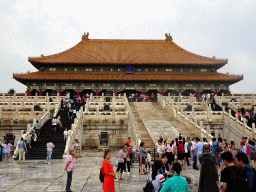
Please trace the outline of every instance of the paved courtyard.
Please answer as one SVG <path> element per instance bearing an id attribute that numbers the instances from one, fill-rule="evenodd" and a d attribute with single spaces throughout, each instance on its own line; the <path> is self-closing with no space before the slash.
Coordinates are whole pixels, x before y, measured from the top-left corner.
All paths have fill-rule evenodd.
<path id="1" fill-rule="evenodd" d="M 3 162 L 3 165 L 0 169 L 0 192 L 18 192 L 22 191 L 27 192 L 48 191 L 50 192 L 65 191 L 65 187 L 67 175 L 64 170 L 65 164 L 65 160 L 52 160 L 52 164 L 48 165 L 43 160 L 32 160 L 26 161 L 26 165 L 18 165 L 16 159 L 11 166 L 6 166 Z M 101 192 L 102 184 L 99 180 L 99 172 L 103 159 L 103 152 L 99 152 L 95 150 L 89 150 L 87 151 L 83 151 L 80 162 L 75 163 L 75 167 L 71 189 L 76 192 L 82 191 L 87 192 L 95 191 L 96 192 Z M 146 175 L 138 175 L 138 163 L 135 163 L 131 171 L 131 175 L 124 174 L 125 180 L 115 180 L 116 192 L 141 192 L 146 183 L 147 177 Z M 192 178 L 193 183 L 199 176 L 199 171 L 193 170 L 190 165 L 182 173 Z M 115 163 L 117 154 L 117 152 L 112 152 L 112 162 Z M 197 191 L 195 184 L 190 184 L 190 191 Z"/>

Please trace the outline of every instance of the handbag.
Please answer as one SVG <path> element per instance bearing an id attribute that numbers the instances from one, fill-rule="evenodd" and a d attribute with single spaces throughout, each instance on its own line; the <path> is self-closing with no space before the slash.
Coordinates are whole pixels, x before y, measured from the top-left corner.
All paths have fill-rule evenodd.
<path id="1" fill-rule="evenodd" d="M 130 161 L 130 158 L 126 158 L 126 161 Z"/>
<path id="2" fill-rule="evenodd" d="M 101 182 L 104 182 L 104 178 L 105 176 L 102 172 L 100 168 L 100 171 L 99 178 Z"/>

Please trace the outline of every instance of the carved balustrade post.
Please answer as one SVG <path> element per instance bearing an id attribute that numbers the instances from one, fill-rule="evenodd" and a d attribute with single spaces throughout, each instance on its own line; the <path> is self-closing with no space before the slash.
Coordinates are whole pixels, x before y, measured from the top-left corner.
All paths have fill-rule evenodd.
<path id="1" fill-rule="evenodd" d="M 255 123 L 252 123 L 252 138 L 256 138 L 255 135 Z"/>

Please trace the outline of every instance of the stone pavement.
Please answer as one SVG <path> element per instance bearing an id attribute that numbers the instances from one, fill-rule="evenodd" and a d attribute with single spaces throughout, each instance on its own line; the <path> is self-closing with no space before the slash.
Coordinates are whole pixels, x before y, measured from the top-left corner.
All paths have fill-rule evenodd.
<path id="1" fill-rule="evenodd" d="M 45 191 L 52 192 L 65 191 L 65 188 L 67 176 L 66 172 L 63 170 L 65 166 L 65 160 L 53 160 L 50 165 L 45 164 L 45 160 L 30 160 L 26 161 L 26 165 L 18 165 L 16 160 L 14 161 L 12 166 L 3 166 L 0 170 L 0 192 L 30 192 Z M 103 152 L 99 152 L 95 150 L 82 151 L 82 157 L 80 162 L 75 163 L 75 167 L 71 189 L 76 192 L 82 191 L 83 192 L 89 192 L 93 191 L 98 192 L 102 191 L 102 184 L 99 180 L 99 173 L 103 158 Z M 147 175 L 139 175 L 138 164 L 135 162 L 130 175 L 124 174 L 125 180 L 120 181 L 115 179 L 116 192 L 141 192 L 146 183 Z M 191 166 L 186 168 L 183 172 L 184 175 L 191 176 L 193 181 L 199 177 L 199 171 L 193 170 Z M 116 162 L 117 151 L 112 152 L 112 163 Z M 197 187 L 193 184 L 188 185 L 192 192 L 197 191 Z"/>

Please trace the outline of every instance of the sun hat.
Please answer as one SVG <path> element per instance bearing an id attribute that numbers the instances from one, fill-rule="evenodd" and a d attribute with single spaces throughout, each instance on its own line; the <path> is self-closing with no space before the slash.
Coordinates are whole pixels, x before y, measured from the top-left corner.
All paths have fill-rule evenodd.
<path id="1" fill-rule="evenodd" d="M 169 145 L 171 143 L 171 139 L 168 139 L 167 142 Z"/>

